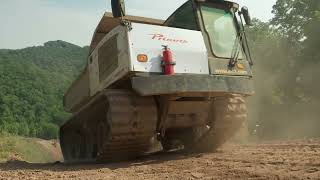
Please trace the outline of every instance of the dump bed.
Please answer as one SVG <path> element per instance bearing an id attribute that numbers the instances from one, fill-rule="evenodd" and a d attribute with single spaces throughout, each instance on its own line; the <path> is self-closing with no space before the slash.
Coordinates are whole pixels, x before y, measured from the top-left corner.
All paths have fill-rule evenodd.
<path id="1" fill-rule="evenodd" d="M 89 74 L 90 72 L 90 68 L 88 65 L 85 70 L 81 74 L 78 78 L 70 87 L 65 94 L 64 99 L 64 107 L 65 111 L 73 113 L 78 111 L 84 104 L 88 102 L 92 94 L 90 90 L 90 80 Z M 106 36 L 108 33 L 121 24 L 120 18 L 113 18 L 112 13 L 107 12 L 103 16 L 100 21 L 94 33 L 90 46 L 89 58 L 91 54 Z M 161 25 L 165 22 L 162 20 L 149 18 L 134 16 L 125 16 L 124 19 L 132 22 L 136 22 L 146 24 Z"/>
<path id="2" fill-rule="evenodd" d="M 76 81 L 74 81 L 72 85 L 70 87 L 65 94 L 64 99 L 64 107 L 67 112 L 74 112 L 80 105 L 89 100 L 90 96 L 89 74 L 88 68 L 86 68 L 81 74 Z"/>
<path id="3" fill-rule="evenodd" d="M 91 53 L 103 38 L 107 33 L 108 33 L 114 28 L 119 25 L 120 25 L 121 21 L 120 18 L 113 18 L 112 13 L 110 13 L 106 12 L 100 21 L 96 29 L 91 42 L 90 49 L 90 53 Z M 165 21 L 163 20 L 150 18 L 135 16 L 125 16 L 124 19 L 129 21 L 132 22 L 147 24 L 158 25 L 163 25 Z"/>

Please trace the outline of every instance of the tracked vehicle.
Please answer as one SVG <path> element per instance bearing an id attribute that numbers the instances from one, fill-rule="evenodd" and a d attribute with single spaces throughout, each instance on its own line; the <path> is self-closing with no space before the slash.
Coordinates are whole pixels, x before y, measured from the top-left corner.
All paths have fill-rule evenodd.
<path id="1" fill-rule="evenodd" d="M 220 0 L 189 0 L 178 9 L 165 21 L 142 17 L 130 16 L 125 15 L 124 2 L 119 0 L 111 0 L 113 13 L 105 13 L 97 27 L 92 40 L 86 68 L 80 76 L 71 86 L 64 96 L 64 109 L 74 115 L 60 128 L 60 139 L 62 151 L 66 161 L 95 160 L 102 162 L 125 160 L 138 157 L 147 153 L 152 143 L 156 141 L 161 142 L 164 151 L 170 151 L 178 145 L 188 151 L 199 152 L 206 152 L 215 150 L 234 135 L 246 120 L 247 115 L 245 97 L 252 95 L 254 91 L 252 85 L 252 61 L 245 34 L 243 19 L 249 26 L 251 22 L 248 9 L 244 7 L 240 10 L 238 4 L 232 2 Z"/>

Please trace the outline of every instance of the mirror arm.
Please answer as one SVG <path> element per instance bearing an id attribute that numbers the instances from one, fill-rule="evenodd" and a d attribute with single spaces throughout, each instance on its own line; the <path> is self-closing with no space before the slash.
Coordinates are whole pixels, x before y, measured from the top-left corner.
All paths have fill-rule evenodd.
<path id="1" fill-rule="evenodd" d="M 242 7 L 241 11 L 240 11 L 246 23 L 246 25 L 251 26 L 252 26 L 251 16 L 250 16 L 248 8 L 244 6 L 245 7 Z"/>
<path id="2" fill-rule="evenodd" d="M 239 11 L 238 13 L 240 20 L 241 27 L 239 28 L 242 30 L 240 30 L 243 35 L 241 36 L 244 38 L 240 40 L 243 42 L 243 46 L 247 60 L 248 60 L 250 65 L 253 66 L 254 64 L 251 53 L 249 46 L 247 37 L 244 25 L 242 18 L 243 13 Z"/>

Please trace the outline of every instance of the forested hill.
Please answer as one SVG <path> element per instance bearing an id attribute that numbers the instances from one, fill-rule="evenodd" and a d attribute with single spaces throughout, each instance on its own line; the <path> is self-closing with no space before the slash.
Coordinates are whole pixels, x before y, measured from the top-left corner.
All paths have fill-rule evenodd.
<path id="1" fill-rule="evenodd" d="M 68 115 L 63 111 L 62 102 L 63 94 L 69 85 L 84 68 L 88 51 L 88 47 L 81 47 L 62 41 L 50 41 L 41 46 L 31 47 L 18 50 L 0 50 L 0 133 L 6 132 L 13 134 L 27 136 L 33 136 L 45 138 L 52 138 L 57 136 L 58 132 L 58 128 L 63 122 Z"/>

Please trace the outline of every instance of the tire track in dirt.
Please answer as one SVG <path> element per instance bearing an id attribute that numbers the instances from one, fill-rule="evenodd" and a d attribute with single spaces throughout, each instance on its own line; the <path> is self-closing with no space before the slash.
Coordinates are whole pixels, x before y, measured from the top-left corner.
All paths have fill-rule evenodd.
<path id="1" fill-rule="evenodd" d="M 83 164 L 65 164 L 61 163 L 51 164 L 31 164 L 24 162 L 11 162 L 0 165 L 0 179 L 251 179 L 255 180 L 268 179 L 320 179 L 320 140 L 312 140 L 312 142 L 304 139 L 299 141 L 274 142 L 259 144 L 236 145 L 232 144 L 227 145 L 215 153 L 207 154 L 186 154 L 174 152 L 172 153 L 161 153 L 143 158 L 135 161 L 107 164 L 81 163 Z"/>

